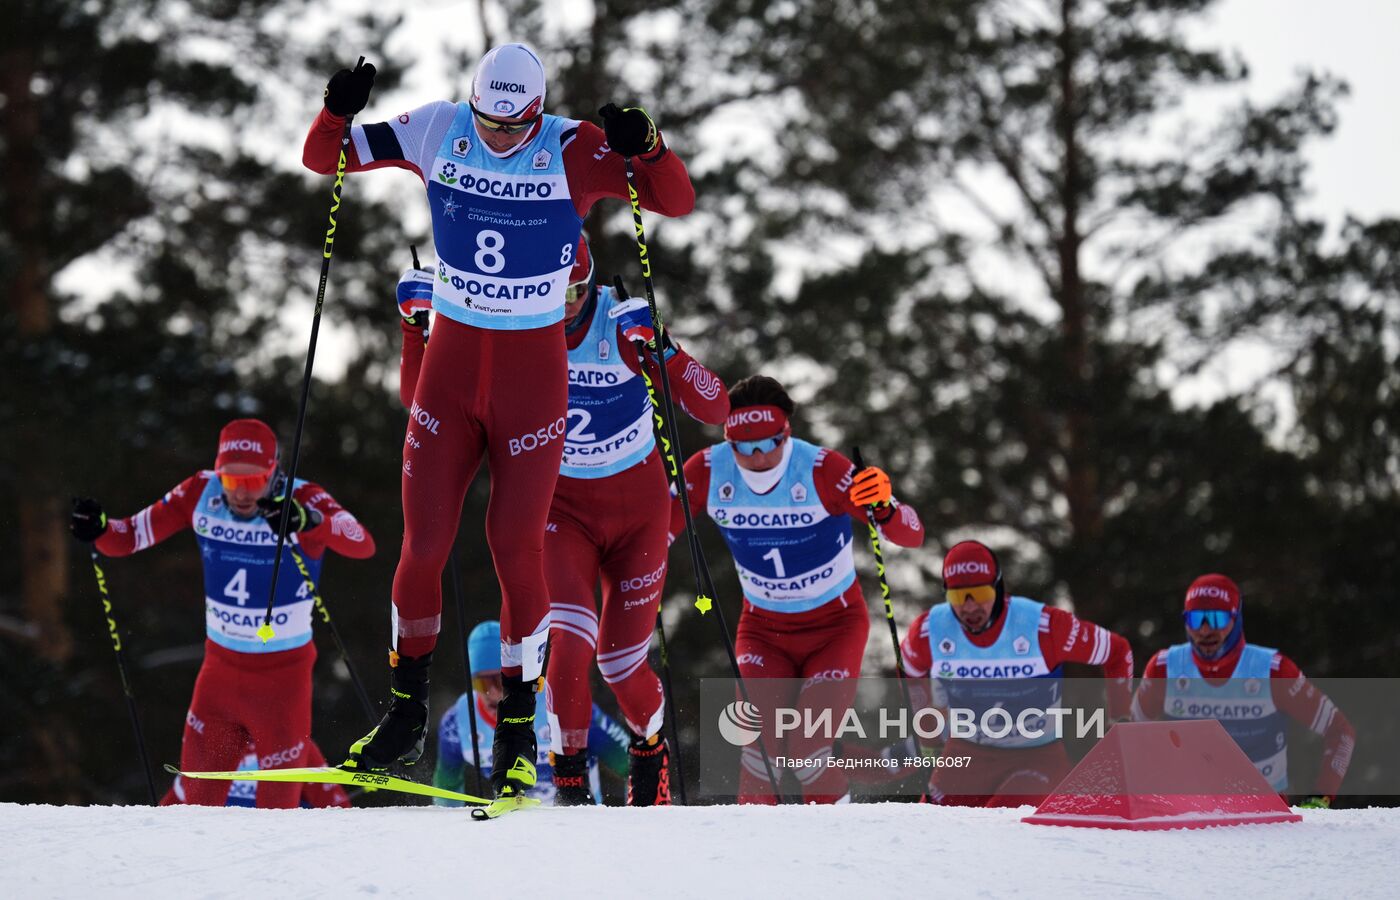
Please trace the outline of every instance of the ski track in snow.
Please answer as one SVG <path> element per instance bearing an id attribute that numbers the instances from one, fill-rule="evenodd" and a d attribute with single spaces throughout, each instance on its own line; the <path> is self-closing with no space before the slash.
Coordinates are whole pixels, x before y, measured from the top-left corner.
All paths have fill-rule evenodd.
<path id="1" fill-rule="evenodd" d="M 65 807 L 0 804 L 0 893 L 9 897 L 126 897 L 135 898 L 352 897 L 385 894 L 534 897 L 844 897 L 896 896 L 1025 897 L 1393 896 L 1393 855 L 1400 842 L 1400 809 L 1302 811 L 1303 823 L 1134 833 L 1130 832 L 1024 825 L 1018 819 L 1031 810 L 939 809 L 903 803 L 828 807 L 716 807 L 637 810 L 610 808 L 523 811 L 486 824 L 471 821 L 465 810 L 427 807 L 272 811 L 229 808 Z M 506 881 L 492 883 L 498 865 Z"/>

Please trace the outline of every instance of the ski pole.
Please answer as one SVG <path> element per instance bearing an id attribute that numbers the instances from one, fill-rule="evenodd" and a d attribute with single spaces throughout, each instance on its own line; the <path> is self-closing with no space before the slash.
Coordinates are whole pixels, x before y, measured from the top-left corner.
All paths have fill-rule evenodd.
<path id="1" fill-rule="evenodd" d="M 295 483 L 318 336 L 337 227 L 336 217 L 340 210 L 344 180 L 348 163 L 348 153 L 353 115 L 346 116 L 333 186 L 328 228 L 324 238 L 320 275 L 301 390 L 297 420 L 287 481 L 288 486 Z M 285 543 L 291 516 L 282 516 L 273 564 L 273 569 L 263 624 L 257 629 L 257 634 L 265 644 L 276 634 L 272 626 L 272 612 L 276 594 L 283 549 Z M 365 63 L 362 55 L 356 65 L 356 71 Z"/>
<path id="2" fill-rule="evenodd" d="M 288 549 L 313 600 L 314 608 L 329 629 L 338 652 L 346 668 L 355 691 L 371 726 L 379 721 L 371 700 L 355 670 L 347 649 L 311 574 L 302 556 L 290 543 Z"/>
<path id="3" fill-rule="evenodd" d="M 681 756 L 677 710 L 674 698 L 664 622 L 659 604 L 655 626 L 658 634 L 662 681 L 666 704 L 670 711 L 672 738 L 677 754 L 677 784 L 681 805 L 688 805 Z M 654 391 L 649 389 L 648 396 L 653 408 L 653 427 L 658 447 L 665 441 L 664 419 Z M 650 380 L 645 370 L 647 358 L 643 342 L 639 341 L 633 343 L 637 352 L 639 368 L 643 373 L 644 380 L 650 388 Z M 624 299 L 628 296 L 620 276 L 615 277 L 615 288 L 619 297 Z"/>
<path id="4" fill-rule="evenodd" d="M 890 589 L 887 581 L 881 543 L 873 506 L 865 506 L 866 522 L 872 550 L 876 563 L 876 570 L 882 597 L 886 619 L 893 645 L 898 676 L 906 705 L 912 710 L 912 703 L 909 693 L 892 603 Z M 855 446 L 852 454 L 856 474 L 866 468 L 858 446 Z"/>
<path id="5" fill-rule="evenodd" d="M 482 766 L 476 719 L 476 706 L 469 648 L 469 631 L 466 620 L 454 547 L 449 552 L 449 565 L 452 589 L 463 643 L 463 656 L 470 710 L 469 725 L 473 755 L 476 788 L 479 792 L 482 787 Z M 416 251 L 415 253 L 415 267 L 417 267 Z"/>
<path id="6" fill-rule="evenodd" d="M 681 505 L 697 586 L 696 607 L 703 616 L 713 608 L 742 700 L 751 703 L 747 687 L 742 676 L 722 608 L 714 604 L 713 597 L 716 592 L 693 520 L 685 479 L 679 460 L 683 455 L 663 351 L 665 332 L 655 296 L 651 267 L 632 158 L 624 156 L 625 174 L 647 301 L 653 324 L 653 334 L 650 349 L 658 361 L 666 421 L 656 423 L 670 433 L 668 438 L 662 434 L 662 450 Z M 782 803 L 778 780 L 760 737 L 760 754 L 763 758 L 765 772 L 777 802 Z M 653 387 L 643 365 L 643 374 L 657 419 L 661 418 L 661 409 L 657 406 Z"/>
<path id="7" fill-rule="evenodd" d="M 133 691 L 128 677 L 124 652 L 119 629 L 113 615 L 113 608 L 98 554 L 95 548 L 89 547 L 92 562 L 99 591 L 102 599 L 105 616 L 117 663 L 121 683 L 133 729 L 141 766 L 147 785 L 150 805 L 157 806 L 158 800 Z"/>

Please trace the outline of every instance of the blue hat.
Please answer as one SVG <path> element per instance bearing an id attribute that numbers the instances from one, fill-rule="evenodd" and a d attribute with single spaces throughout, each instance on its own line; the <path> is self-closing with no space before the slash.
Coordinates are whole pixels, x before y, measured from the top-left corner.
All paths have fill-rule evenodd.
<path id="1" fill-rule="evenodd" d="M 488 620 L 480 623 L 470 632 L 468 639 L 468 648 L 471 676 L 484 672 L 501 671 L 501 634 L 499 622 L 495 620 Z"/>

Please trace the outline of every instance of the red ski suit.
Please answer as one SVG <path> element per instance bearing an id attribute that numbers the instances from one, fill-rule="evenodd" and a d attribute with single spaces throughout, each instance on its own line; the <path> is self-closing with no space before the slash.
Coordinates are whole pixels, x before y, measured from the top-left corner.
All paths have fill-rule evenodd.
<path id="1" fill-rule="evenodd" d="M 562 323 L 518 331 L 479 328 L 439 316 L 414 389 L 401 478 L 405 532 L 392 592 L 395 617 L 395 648 L 404 655 L 420 656 L 434 649 L 440 628 L 441 575 L 456 533 L 465 491 L 485 458 L 491 471 L 492 490 L 485 529 L 500 583 L 503 673 L 531 679 L 539 674 L 550 605 L 544 575 L 543 536 L 562 456 L 567 393 L 567 366 Z M 393 166 L 411 171 L 427 184 L 423 168 L 430 164 L 455 115 L 456 105 L 441 101 L 405 113 L 390 121 L 353 127 L 348 172 Z M 582 121 L 562 134 L 563 163 L 570 196 L 581 219 L 600 198 L 628 198 L 623 158 L 608 148 L 602 130 Z M 634 166 L 640 205 L 664 215 L 681 216 L 693 209 L 694 191 L 682 160 L 667 149 L 654 159 L 640 158 Z M 313 171 L 330 175 L 336 168 L 344 120 L 322 109 L 306 136 L 303 163 Z"/>
<path id="2" fill-rule="evenodd" d="M 958 768 L 933 768 L 925 800 L 942 805 L 1000 807 L 1039 803 L 1072 768 L 1062 741 L 1026 748 L 1012 749 L 986 746 L 958 738 L 950 738 L 943 747 L 942 755 L 972 757 L 969 765 Z M 1131 646 L 1125 638 L 1058 608 L 1045 606 L 1041 612 L 1037 638 L 1047 667 L 1052 670 L 1067 662 L 1102 666 L 1108 685 L 1108 716 L 1115 720 L 1127 717 L 1133 666 Z M 901 647 L 906 673 L 912 679 L 928 678 L 932 662 L 927 611 L 923 612 L 911 624 Z M 997 621 L 978 634 L 962 633 L 971 644 L 985 648 L 996 642 L 1007 620 L 1005 607 Z M 913 692 L 916 707 L 930 696 L 926 682 Z"/>
<path id="3" fill-rule="evenodd" d="M 833 708 L 836 722 L 853 701 L 870 626 L 865 600 L 858 579 L 836 598 L 808 612 L 784 613 L 763 610 L 745 599 L 737 628 L 735 650 L 740 671 L 746 683 L 764 679 L 801 679 L 805 681 L 795 696 L 777 696 L 761 687 L 749 689 L 760 705 Z M 823 449 L 813 466 L 813 482 L 823 506 L 832 515 L 850 515 L 864 534 L 866 511 L 848 497 L 855 465 L 836 450 Z M 845 769 L 823 766 L 796 768 L 805 802 L 832 803 L 846 795 L 848 779 Z M 775 803 L 758 744 L 751 744 L 742 750 L 739 792 L 740 803 Z M 892 514 L 879 528 L 883 540 L 896 545 L 916 548 L 923 543 L 924 529 L 914 508 L 896 502 Z M 710 448 L 693 455 L 685 464 L 687 491 L 693 515 L 706 511 L 710 487 Z M 831 742 L 818 733 L 808 738 L 799 730 L 788 737 L 783 747 L 769 747 L 770 755 L 807 759 L 832 756 Z M 678 497 L 672 504 L 671 532 L 673 540 L 684 531 L 684 517 Z M 775 762 L 774 775 L 782 775 Z"/>
<path id="4" fill-rule="evenodd" d="M 554 734 L 555 749 L 570 752 L 587 749 L 592 711 L 590 672 L 594 657 L 604 680 L 612 688 L 628 727 L 640 738 L 659 733 L 663 714 L 662 686 L 646 658 L 664 590 L 667 561 L 670 490 L 664 462 L 655 448 L 641 463 L 598 480 L 560 476 L 551 508 L 545 548 L 552 603 L 551 658 L 547 675 L 551 715 L 559 720 Z M 677 406 L 699 422 L 722 425 L 730 406 L 722 381 L 678 347 L 665 364 Z M 648 355 L 647 372 L 660 397 L 659 370 Z M 570 336 L 569 349 L 575 349 L 588 331 L 582 327 Z M 632 353 L 621 356 L 633 372 L 639 370 Z M 594 596 L 600 579 L 602 586 L 601 616 Z M 628 347 L 618 327 L 613 346 Z"/>
<path id="5" fill-rule="evenodd" d="M 236 768 L 250 742 L 269 767 L 280 768 L 314 765 L 311 760 L 323 758 L 311 739 L 311 676 L 316 654 L 314 642 L 271 653 L 241 653 L 207 639 L 205 659 L 196 680 L 183 734 L 180 767 L 186 771 L 226 771 Z M 113 519 L 95 545 L 102 554 L 119 558 L 153 546 L 194 525 L 199 502 L 214 472 L 205 470 L 183 481 L 161 500 L 127 519 Z M 309 560 L 320 560 L 328 549 L 356 560 L 371 557 L 376 549 L 371 534 L 320 486 L 307 482 L 292 492 L 297 501 L 321 514 L 322 524 L 296 535 L 297 550 Z M 183 803 L 223 806 L 229 787 L 228 781 L 182 780 Z M 256 795 L 259 808 L 294 808 L 300 803 L 301 784 L 262 783 Z M 295 569 L 283 569 L 280 579 L 300 579 Z M 220 591 L 220 585 L 206 585 L 206 594 Z M 179 802 L 180 798 L 172 792 L 162 802 Z"/>
<path id="6" fill-rule="evenodd" d="M 643 462 L 606 477 L 594 479 L 559 477 L 550 509 L 545 541 L 546 578 L 551 598 L 550 660 L 547 674 L 550 713 L 559 719 L 550 726 L 557 753 L 586 749 L 592 714 L 590 670 L 595 657 L 604 680 L 611 686 L 629 728 L 640 737 L 659 732 L 663 709 L 661 683 L 646 659 L 664 588 L 670 496 L 663 460 L 655 449 Z M 721 425 L 730 408 L 722 381 L 678 346 L 666 365 L 679 407 L 702 423 Z M 410 404 L 419 375 L 425 344 L 421 329 L 404 321 L 400 372 L 401 400 Z M 589 332 L 584 326 L 567 335 L 567 349 L 575 349 Z M 650 355 L 646 373 L 658 385 L 660 372 Z M 631 346 L 617 327 L 613 343 L 620 351 Z M 633 372 L 641 371 L 631 352 L 621 357 Z M 602 580 L 602 611 L 600 616 L 596 594 Z"/>
<path id="7" fill-rule="evenodd" d="M 1355 730 L 1347 718 L 1328 696 L 1311 684 L 1294 661 L 1281 653 L 1275 653 L 1271 663 L 1271 692 L 1276 707 L 1301 725 L 1322 738 L 1324 750 L 1322 764 L 1316 776 L 1313 793 L 1334 800 L 1349 767 L 1355 746 Z M 1159 651 L 1149 660 L 1132 703 L 1132 713 L 1135 720 L 1162 719 L 1167 677 L 1167 651 Z M 1204 660 L 1192 650 L 1192 656 L 1203 677 L 1210 683 L 1219 683 L 1229 679 L 1237 666 L 1246 642 L 1241 640 L 1230 651 L 1217 660 Z"/>

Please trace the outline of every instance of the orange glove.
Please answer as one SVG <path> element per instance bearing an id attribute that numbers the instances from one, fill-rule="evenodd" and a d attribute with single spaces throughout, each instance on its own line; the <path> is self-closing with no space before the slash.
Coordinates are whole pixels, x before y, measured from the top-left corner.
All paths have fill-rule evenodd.
<path id="1" fill-rule="evenodd" d="M 860 506 L 882 505 L 889 503 L 892 497 L 891 481 L 885 472 L 877 467 L 867 467 L 854 474 L 853 484 L 848 494 L 852 502 Z"/>

